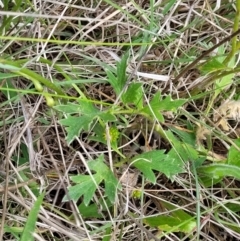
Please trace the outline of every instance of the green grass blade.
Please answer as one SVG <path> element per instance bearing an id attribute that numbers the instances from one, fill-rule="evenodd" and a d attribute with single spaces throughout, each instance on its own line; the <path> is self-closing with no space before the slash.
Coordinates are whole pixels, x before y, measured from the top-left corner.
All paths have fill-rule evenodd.
<path id="1" fill-rule="evenodd" d="M 26 223 L 22 234 L 21 237 L 20 241 L 34 241 L 34 238 L 32 234 L 34 232 L 37 219 L 40 208 L 43 200 L 44 194 L 43 192 L 37 199 L 33 207 L 30 212 Z"/>

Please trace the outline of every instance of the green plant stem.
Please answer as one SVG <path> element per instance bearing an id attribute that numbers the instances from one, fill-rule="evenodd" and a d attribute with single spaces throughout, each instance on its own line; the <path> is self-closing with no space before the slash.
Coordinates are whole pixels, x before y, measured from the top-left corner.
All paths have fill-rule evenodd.
<path id="1" fill-rule="evenodd" d="M 59 87 L 55 85 L 54 84 L 35 72 L 25 68 L 23 68 L 17 64 L 12 61 L 9 61 L 4 59 L 0 59 L 0 63 L 7 66 L 5 67 L 8 68 L 9 66 L 9 70 L 14 73 L 16 73 L 32 81 L 34 85 L 41 83 L 42 84 L 48 88 L 54 91 L 58 94 L 64 96 L 66 96 L 65 92 Z"/>

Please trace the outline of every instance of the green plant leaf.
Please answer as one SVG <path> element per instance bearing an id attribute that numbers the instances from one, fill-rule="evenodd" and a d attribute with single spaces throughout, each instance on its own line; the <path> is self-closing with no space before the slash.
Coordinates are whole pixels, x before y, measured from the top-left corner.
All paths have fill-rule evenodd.
<path id="1" fill-rule="evenodd" d="M 210 60 L 203 64 L 203 65 L 200 69 L 203 73 L 204 74 L 209 74 L 209 73 L 221 70 L 225 70 L 226 69 L 226 65 L 219 61 L 217 56 L 210 59 Z"/>
<path id="2" fill-rule="evenodd" d="M 176 129 L 173 125 L 172 128 L 170 125 L 169 129 L 176 134 L 177 134 L 177 135 L 181 140 L 183 142 L 194 146 L 196 142 L 196 136 L 195 134 L 191 129 L 190 132 L 184 131 L 186 130 L 181 130 L 177 128 Z"/>
<path id="3" fill-rule="evenodd" d="M 83 203 L 81 203 L 78 207 L 79 212 L 80 212 L 82 217 L 87 218 L 103 218 L 103 216 L 97 211 L 99 211 L 99 207 L 94 203 L 89 205 L 90 206 L 87 206 Z"/>
<path id="4" fill-rule="evenodd" d="M 144 219 L 145 223 L 152 227 L 156 227 L 160 228 L 160 230 L 164 231 L 175 232 L 179 232 L 190 233 L 196 226 L 196 222 L 195 218 L 190 215 L 178 207 L 178 206 L 168 202 L 161 200 L 161 206 L 166 210 L 168 210 L 169 215 L 160 215 L 155 217 L 151 217 Z"/>
<path id="5" fill-rule="evenodd" d="M 122 99 L 123 103 L 128 104 L 135 104 L 135 107 L 136 105 L 138 109 L 142 109 L 143 107 L 143 98 L 142 87 L 141 89 L 142 84 L 140 83 L 131 83 L 128 88 L 126 92 L 122 95 Z"/>
<path id="6" fill-rule="evenodd" d="M 88 165 L 90 169 L 91 170 L 95 171 L 99 176 L 101 176 L 104 181 L 105 185 L 105 193 L 109 200 L 113 203 L 115 200 L 116 193 L 117 189 L 121 188 L 119 182 L 118 184 L 118 179 L 117 179 L 109 168 L 104 162 L 104 158 L 105 157 L 101 156 L 96 160 L 92 161 L 90 161 Z"/>
<path id="7" fill-rule="evenodd" d="M 172 100 L 170 96 L 166 96 L 168 97 L 161 99 L 161 95 L 159 91 L 158 94 L 157 92 L 151 101 L 150 100 L 149 106 L 144 107 L 141 111 L 143 113 L 148 115 L 149 116 L 153 116 L 152 111 L 154 114 L 160 122 L 164 122 L 164 120 L 163 115 L 159 112 L 164 111 L 175 111 L 187 101 L 184 99 Z"/>
<path id="8" fill-rule="evenodd" d="M 80 113 L 84 115 L 98 115 L 100 111 L 96 108 L 92 102 L 87 99 L 83 99 L 79 100 L 79 103 Z"/>
<path id="9" fill-rule="evenodd" d="M 117 69 L 116 73 L 115 73 L 108 68 L 107 67 L 106 72 L 108 79 L 107 81 L 110 83 L 114 90 L 117 95 L 119 95 L 123 88 L 126 82 L 127 78 L 126 70 L 127 66 L 128 54 L 125 54 L 120 61 L 117 62 Z"/>
<path id="10" fill-rule="evenodd" d="M 223 164 L 211 164 L 213 165 L 202 166 L 197 168 L 197 171 L 201 174 L 205 175 L 213 179 L 217 179 L 221 180 L 223 177 L 230 176 L 240 180 L 240 167 L 236 166 L 237 165 Z"/>
<path id="11" fill-rule="evenodd" d="M 54 106 L 54 110 L 55 109 L 59 111 L 67 114 L 71 114 L 78 113 L 84 115 L 97 115 L 100 111 L 96 108 L 92 102 L 87 99 L 82 99 L 77 101 L 80 102 L 77 104 L 69 102 L 69 103 L 62 105 L 58 105 Z"/>
<path id="12" fill-rule="evenodd" d="M 175 158 L 171 158 L 174 156 L 171 153 L 171 152 L 166 155 L 165 153 L 164 155 L 164 150 L 155 150 L 138 155 L 133 158 L 131 163 L 138 169 L 142 172 L 145 177 L 146 178 L 154 184 L 156 183 L 156 178 L 154 173 L 153 170 L 161 172 L 165 174 L 166 176 L 171 178 L 172 176 L 181 172 L 183 171 L 182 166 L 183 164 L 181 160 L 181 165 L 179 165 L 179 160 Z"/>
<path id="13" fill-rule="evenodd" d="M 195 165 L 200 165 L 204 160 L 204 158 L 200 158 L 199 155 L 198 151 L 196 150 L 194 144 L 196 143 L 187 144 L 187 142 L 185 141 L 179 141 L 179 140 L 175 135 L 174 137 L 173 133 L 169 130 L 165 132 L 165 133 L 168 139 L 172 145 L 174 147 L 169 151 L 168 156 L 169 154 L 168 158 L 171 160 L 174 159 L 176 163 L 178 163 L 179 164 L 175 166 L 177 167 L 183 171 L 183 168 L 184 162 L 194 161 Z"/>
<path id="14" fill-rule="evenodd" d="M 187 220 L 183 220 L 179 218 L 165 215 L 160 215 L 158 216 L 144 219 L 145 224 L 149 225 L 151 227 L 158 227 L 161 231 L 178 232 L 190 233 L 196 226 L 196 221 L 194 221 L 193 222 L 192 217 Z"/>
<path id="15" fill-rule="evenodd" d="M 150 117 L 154 116 L 155 115 L 160 122 L 164 122 L 164 118 L 162 114 L 160 112 L 161 105 L 160 102 L 161 102 L 160 98 L 160 94 L 159 92 L 153 97 L 154 98 L 150 101 L 149 106 L 144 107 L 141 111 L 142 112 L 145 114 L 146 114 Z"/>
<path id="16" fill-rule="evenodd" d="M 83 99 L 84 100 L 79 100 L 79 104 L 67 103 L 69 104 L 64 105 L 60 105 L 53 107 L 57 110 L 67 114 L 71 114 L 78 113 L 82 115 L 78 117 L 76 116 L 68 116 L 64 119 L 59 120 L 59 123 L 66 127 L 67 135 L 66 139 L 68 144 L 69 144 L 73 141 L 75 137 L 79 135 L 82 130 L 88 131 L 94 119 L 99 118 L 100 118 L 105 122 L 112 122 L 116 121 L 116 117 L 108 111 L 101 111 L 96 108 L 89 100 Z"/>
<path id="17" fill-rule="evenodd" d="M 165 161 L 168 165 L 165 172 L 164 173 L 167 177 L 171 178 L 175 175 L 183 172 L 184 170 L 184 163 L 181 157 L 177 152 L 175 149 L 176 148 L 171 148 L 171 150 L 166 154 Z"/>
<path id="18" fill-rule="evenodd" d="M 117 78 L 110 70 L 106 69 L 106 72 L 108 79 L 107 81 L 110 83 L 114 90 L 117 95 L 121 92 L 121 89 L 119 87 L 118 80 Z"/>
<path id="19" fill-rule="evenodd" d="M 69 116 L 65 119 L 63 119 L 59 120 L 59 123 L 64 126 L 67 132 L 66 142 L 69 144 L 73 141 L 75 137 L 79 136 L 81 131 L 83 130 L 88 131 L 92 122 L 96 116 L 94 115 L 91 116 L 83 116 L 77 117 L 73 116 Z"/>
<path id="20" fill-rule="evenodd" d="M 215 94 L 214 92 L 215 96 L 216 96 L 221 93 L 224 89 L 228 88 L 232 84 L 234 80 L 234 75 L 236 74 L 229 74 L 215 81 Z M 233 69 L 235 65 L 235 58 L 233 58 L 229 61 L 228 65 L 229 69 Z M 222 70 L 226 70 L 227 69 L 226 67 Z"/>
<path id="21" fill-rule="evenodd" d="M 80 175 L 71 177 L 71 179 L 73 182 L 77 182 L 80 184 L 77 184 L 68 188 L 68 193 L 70 200 L 77 201 L 82 195 L 84 198 L 84 204 L 87 206 L 91 200 L 94 195 L 95 191 L 96 191 L 97 187 L 101 182 L 102 181 L 101 176 L 95 174 L 91 176 Z M 66 195 L 63 199 L 63 203 L 65 201 L 69 201 L 69 200 Z"/>
<path id="22" fill-rule="evenodd" d="M 233 146 L 231 146 L 228 153 L 227 163 L 233 165 L 234 165 L 238 167 L 240 167 L 240 152 Z M 239 148 L 240 146 L 240 139 L 238 139 L 233 142 L 236 144 Z"/>
<path id="23" fill-rule="evenodd" d="M 113 203 L 114 203 L 117 190 L 117 189 L 121 189 L 121 187 L 117 179 L 112 172 L 104 162 L 104 159 L 102 155 L 100 157 L 95 160 L 90 161 L 87 163 L 88 167 L 90 170 L 95 172 L 95 174 L 91 175 L 82 175 L 72 176 L 71 179 L 74 182 L 79 184 L 72 186 L 68 188 L 69 193 L 68 194 L 71 200 L 77 201 L 82 195 L 84 198 L 84 204 L 87 206 L 91 200 L 98 187 L 100 183 L 104 182 L 105 188 L 105 194 L 109 200 Z M 68 201 L 68 197 L 66 195 L 63 200 L 64 201 Z"/>
<path id="24" fill-rule="evenodd" d="M 56 110 L 67 114 L 80 113 L 81 109 L 79 105 L 78 104 L 70 103 L 66 103 L 68 104 L 60 105 L 56 105 L 52 108 L 56 109 Z"/>
<path id="25" fill-rule="evenodd" d="M 115 122 L 117 120 L 116 116 L 109 112 L 99 112 L 98 115 L 98 117 L 102 119 L 105 123 L 110 122 Z"/>
<path id="26" fill-rule="evenodd" d="M 84 218 L 103 218 L 102 212 L 106 211 L 107 210 L 111 207 L 112 207 L 112 203 L 108 200 L 104 200 L 100 198 L 98 203 L 95 203 L 95 202 L 87 206 L 82 202 L 78 207 L 78 209 L 81 214 Z M 101 208 L 101 212 L 98 211 L 100 211 Z"/>
<path id="27" fill-rule="evenodd" d="M 34 236 L 31 234 L 34 232 L 36 223 L 38 216 L 39 211 L 44 197 L 44 193 L 42 193 L 37 199 L 34 204 L 30 212 L 26 223 L 22 234 L 20 240 L 21 241 L 32 241 L 34 240 Z"/>
<path id="28" fill-rule="evenodd" d="M 127 76 L 126 72 L 127 66 L 127 62 L 129 55 L 128 53 L 127 53 L 123 55 L 122 59 L 118 62 L 117 63 L 117 72 L 118 86 L 120 90 L 121 92 L 127 80 Z"/>

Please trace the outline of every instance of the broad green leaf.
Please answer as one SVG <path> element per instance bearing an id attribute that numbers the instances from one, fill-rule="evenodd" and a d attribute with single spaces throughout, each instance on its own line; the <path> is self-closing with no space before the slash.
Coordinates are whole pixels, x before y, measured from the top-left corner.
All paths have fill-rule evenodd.
<path id="1" fill-rule="evenodd" d="M 96 116 L 83 116 L 77 117 L 73 116 L 69 116 L 65 119 L 63 119 L 59 120 L 59 123 L 64 126 L 67 132 L 67 136 L 66 139 L 68 144 L 69 144 L 73 141 L 75 137 L 79 136 L 80 132 L 83 130 L 87 131 L 88 130 L 89 130 L 91 124 L 95 117 Z"/>
<path id="2" fill-rule="evenodd" d="M 58 111 L 62 112 L 67 114 L 80 113 L 81 109 L 79 105 L 77 104 L 72 103 L 68 103 L 64 105 L 57 105 L 52 108 L 56 109 Z"/>
<path id="3" fill-rule="evenodd" d="M 172 145 L 173 147 L 168 154 L 170 156 L 167 158 L 173 159 L 177 162 L 178 160 L 178 167 L 183 169 L 184 162 L 193 161 L 197 166 L 204 161 L 204 158 L 200 158 L 198 152 L 194 146 L 195 145 L 189 144 L 188 145 L 186 141 L 179 141 L 179 140 L 175 135 L 174 137 L 173 133 L 169 130 L 165 132 L 165 133 L 169 141 Z"/>
<path id="4" fill-rule="evenodd" d="M 114 72 L 109 69 L 106 69 L 106 72 L 108 79 L 107 81 L 110 83 L 114 90 L 117 95 L 119 95 L 123 88 L 126 82 L 127 78 L 126 70 L 127 66 L 128 54 L 125 54 L 119 62 L 117 62 L 117 69 L 116 74 L 115 76 Z"/>
<path id="5" fill-rule="evenodd" d="M 215 91 L 214 95 L 216 96 L 222 92 L 223 90 L 227 88 L 232 84 L 234 80 L 233 79 L 235 74 L 228 74 L 230 75 L 225 75 L 225 76 L 215 81 L 215 88 L 214 86 Z M 235 64 L 235 58 L 233 58 L 229 61 L 228 65 L 229 69 L 234 68 Z M 224 71 L 226 69 L 225 67 Z"/>
<path id="6" fill-rule="evenodd" d="M 233 69 L 235 65 L 235 58 L 231 58 L 229 62 L 226 64 L 225 65 L 224 61 L 226 57 L 225 52 L 226 54 L 226 47 L 223 45 L 217 49 L 217 56 L 215 57 L 213 57 L 205 64 L 207 68 L 206 69 L 205 74 L 211 73 L 212 72 L 216 72 L 220 73 L 223 71 Z M 215 81 L 215 85 L 214 90 L 215 90 L 214 94 L 214 98 L 220 94 L 224 89 L 230 86 L 233 82 L 233 80 L 234 74 L 229 74 Z"/>
<path id="7" fill-rule="evenodd" d="M 229 213 L 229 209 L 230 210 L 235 213 L 236 212 L 240 212 L 240 207 L 239 203 L 234 203 L 234 201 L 233 199 L 231 203 L 231 200 L 229 200 L 229 202 L 224 204 L 224 206 L 219 207 L 216 211 L 216 212 L 221 213 L 227 213 L 225 214 Z"/>
<path id="8" fill-rule="evenodd" d="M 112 203 L 115 201 L 116 192 L 118 188 L 122 188 L 120 186 L 120 184 L 118 184 L 118 180 L 114 175 L 107 165 L 104 163 L 104 159 L 103 156 L 100 156 L 97 160 L 91 161 L 88 163 L 90 170 L 96 171 L 95 172 L 100 176 L 101 176 L 104 181 L 105 185 L 105 193 L 106 195 Z"/>
<path id="9" fill-rule="evenodd" d="M 135 104 L 135 107 L 136 105 L 138 109 L 142 109 L 143 107 L 143 98 L 142 87 L 141 89 L 142 84 L 140 83 L 131 83 L 128 88 L 126 92 L 122 95 L 122 99 L 123 103 L 128 104 Z"/>
<path id="10" fill-rule="evenodd" d="M 79 104 L 72 103 L 68 103 L 63 105 L 58 105 L 54 107 L 57 110 L 68 114 L 79 113 L 83 115 L 96 115 L 101 112 L 96 108 L 92 102 L 86 99 L 78 100 Z"/>
<path id="11" fill-rule="evenodd" d="M 233 79 L 235 74 L 230 74 L 226 75 L 220 79 L 216 80 L 215 83 L 216 83 L 215 90 L 215 95 L 217 95 L 223 91 L 221 90 L 225 90 L 224 89 L 229 87 L 233 82 L 234 81 Z"/>
<path id="12" fill-rule="evenodd" d="M 98 203 L 94 203 L 87 206 L 82 202 L 78 207 L 78 209 L 81 214 L 84 218 L 103 218 L 103 216 L 101 212 L 99 212 L 100 208 L 102 212 L 103 212 L 109 209 L 112 205 L 108 199 L 104 200 L 100 198 Z"/>
<path id="13" fill-rule="evenodd" d="M 240 152 L 233 146 L 231 146 L 228 153 L 228 157 L 227 160 L 228 164 L 234 165 L 238 167 L 240 167 Z M 238 139 L 233 142 L 236 144 L 239 148 L 240 146 L 240 139 Z"/>
<path id="14" fill-rule="evenodd" d="M 19 166 L 20 164 L 20 166 L 25 164 L 28 163 L 29 163 L 29 154 L 28 150 L 29 150 L 26 144 L 22 143 L 20 144 L 21 156 L 18 155 L 13 157 L 13 158 L 16 162 L 16 164 L 17 162 Z"/>
<path id="15" fill-rule="evenodd" d="M 181 158 L 185 161 L 193 161 L 198 159 L 199 158 L 199 154 L 197 150 L 191 145 L 186 144 L 183 142 L 181 143 L 177 144 L 179 145 L 174 146 L 178 152 L 179 153 L 180 153 Z"/>
<path id="16" fill-rule="evenodd" d="M 90 175 L 88 176 L 80 175 L 71 177 L 71 180 L 75 182 L 77 176 L 77 181 L 79 184 L 72 186 L 68 188 L 68 195 L 70 199 L 70 200 L 77 201 L 82 195 L 84 198 L 84 204 L 87 206 L 93 197 L 98 185 L 102 182 L 102 180 L 101 176 L 95 174 L 91 176 Z M 69 201 L 67 196 L 66 195 L 63 199 L 63 201 Z M 94 182 L 93 180 L 94 178 Z"/>
<path id="17" fill-rule="evenodd" d="M 218 215 L 221 214 L 217 212 L 217 209 L 214 213 L 215 220 L 220 224 L 226 228 L 229 228 L 227 229 L 237 232 L 235 233 L 240 233 L 240 228 L 238 222 L 232 222 L 229 220 L 225 220 L 227 219 L 222 216 L 224 215 Z M 225 204 L 224 205 L 225 207 Z M 229 211 L 228 212 L 229 214 Z"/>
<path id="18" fill-rule="evenodd" d="M 192 216 L 190 215 L 182 209 L 178 209 L 180 208 L 178 206 L 164 200 L 161 200 L 161 205 L 167 209 L 167 210 L 171 210 L 171 216 L 178 218 L 183 221 L 187 220 L 192 218 Z"/>
<path id="19" fill-rule="evenodd" d="M 175 175 L 183 172 L 184 170 L 184 163 L 182 158 L 173 147 L 166 155 L 165 159 L 164 160 L 167 166 L 166 167 L 164 172 L 163 173 L 168 177 L 171 179 Z"/>
<path id="20" fill-rule="evenodd" d="M 104 233 L 102 241 L 111 241 L 112 239 L 112 227 L 108 227 L 105 229 L 105 233 Z"/>
<path id="21" fill-rule="evenodd" d="M 116 116 L 112 114 L 109 112 L 99 112 L 98 115 L 98 117 L 102 119 L 105 123 L 110 122 L 115 122 L 117 120 Z"/>
<path id="22" fill-rule="evenodd" d="M 164 122 L 164 118 L 162 114 L 160 113 L 161 109 L 160 110 L 161 106 L 160 102 L 161 102 L 160 98 L 160 94 L 159 92 L 153 97 L 154 98 L 150 101 L 149 106 L 144 107 L 141 111 L 142 112 L 145 114 L 149 115 L 147 116 L 153 116 L 154 118 L 154 114 L 155 115 L 157 119 L 161 122 Z"/>
<path id="23" fill-rule="evenodd" d="M 226 65 L 219 61 L 218 58 L 219 57 L 214 57 L 212 58 L 208 61 L 205 63 L 204 64 L 200 69 L 204 74 L 206 74 L 217 71 L 221 70 L 225 70 L 226 69 Z"/>
<path id="24" fill-rule="evenodd" d="M 34 232 L 36 223 L 37 221 L 39 211 L 44 197 L 44 193 L 42 193 L 37 199 L 34 204 L 30 212 L 26 223 L 22 234 L 20 240 L 21 241 L 33 241 L 34 239 L 33 235 L 31 234 Z"/>
<path id="25" fill-rule="evenodd" d="M 196 168 L 198 172 L 198 176 L 201 183 L 204 187 L 211 187 L 216 184 L 220 182 L 221 182 L 222 178 L 213 179 L 211 175 L 206 174 L 198 170 L 198 168 Z"/>
<path id="26" fill-rule="evenodd" d="M 158 215 L 160 216 L 152 217 L 144 219 L 144 223 L 150 226 L 151 227 L 158 227 L 161 231 L 176 232 L 180 232 L 189 233 L 193 231 L 193 230 L 196 226 L 196 222 L 191 216 L 189 219 L 183 220 L 179 218 L 165 215 Z"/>
<path id="27" fill-rule="evenodd" d="M 162 99 L 160 98 L 161 96 L 159 91 L 148 104 L 150 105 L 145 107 L 140 111 L 150 116 L 153 116 L 152 112 L 153 112 L 159 121 L 162 122 L 164 121 L 163 115 L 159 112 L 164 111 L 175 111 L 187 101 L 184 99 L 172 100 L 170 96 L 168 96 Z"/>
<path id="28" fill-rule="evenodd" d="M 84 204 L 87 206 L 93 197 L 93 196 L 97 189 L 100 183 L 104 182 L 105 188 L 105 194 L 109 200 L 113 203 L 114 203 L 117 190 L 117 189 L 121 189 L 121 187 L 117 179 L 112 172 L 104 162 L 103 156 L 101 156 L 95 160 L 90 161 L 87 163 L 90 170 L 95 172 L 95 174 L 91 175 L 79 175 L 71 177 L 71 181 L 79 184 L 72 186 L 68 188 L 69 192 L 67 197 L 66 195 L 63 200 L 64 201 L 68 201 L 68 196 L 72 200 L 77 201 L 82 195 L 84 198 Z"/>
<path id="29" fill-rule="evenodd" d="M 177 111 L 177 109 L 183 105 L 186 101 L 187 100 L 183 99 L 172 100 L 170 96 L 168 96 L 166 97 L 160 101 L 160 110 L 165 111 L 173 111 L 173 112 Z"/>
<path id="30" fill-rule="evenodd" d="M 200 172 L 200 173 L 210 177 L 213 179 L 220 179 L 224 177 L 229 176 L 233 177 L 239 180 L 240 180 L 240 167 L 236 166 L 237 165 L 223 164 L 211 164 L 213 165 L 202 166 L 197 168 L 198 172 Z"/>
<path id="31" fill-rule="evenodd" d="M 79 100 L 79 103 L 81 114 L 86 115 L 97 115 L 100 111 L 95 107 L 93 103 L 86 99 L 83 99 Z"/>
<path id="32" fill-rule="evenodd" d="M 87 218 L 103 218 L 103 215 L 99 212 L 99 208 L 97 204 L 95 203 L 91 204 L 87 206 L 83 203 L 81 203 L 78 207 L 79 213 L 80 213 L 82 217 Z"/>
<path id="33" fill-rule="evenodd" d="M 157 151 L 152 151 L 148 152 L 138 155 L 133 158 L 131 163 L 138 169 L 142 172 L 146 179 L 150 180 L 154 185 L 156 182 L 156 178 L 154 173 L 153 170 L 158 171 L 165 174 L 167 177 L 171 177 L 176 174 L 183 171 L 182 170 L 182 162 L 181 160 L 181 165 L 179 165 L 179 160 L 175 158 L 172 158 L 172 157 L 171 153 L 166 155 L 165 153 L 164 155 L 164 150 L 155 150 Z"/>
<path id="34" fill-rule="evenodd" d="M 173 127 L 170 126 L 169 129 L 176 134 L 177 134 L 177 135 L 181 140 L 183 142 L 191 145 L 195 145 L 196 141 L 196 136 L 193 131 L 189 132 Z"/>
<path id="35" fill-rule="evenodd" d="M 168 202 L 161 200 L 161 206 L 168 210 L 169 214 L 167 215 L 160 215 L 156 217 L 152 217 L 144 219 L 145 223 L 146 223 L 152 227 L 157 227 L 164 231 L 177 232 L 182 232 L 187 233 L 192 232 L 192 231 L 196 226 L 196 222 L 195 218 L 190 215 L 183 210 L 178 208 L 178 206 Z"/>

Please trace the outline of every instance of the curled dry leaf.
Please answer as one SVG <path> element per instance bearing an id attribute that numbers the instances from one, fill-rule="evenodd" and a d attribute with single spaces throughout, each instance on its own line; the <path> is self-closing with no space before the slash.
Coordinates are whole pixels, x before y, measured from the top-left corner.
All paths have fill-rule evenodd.
<path id="1" fill-rule="evenodd" d="M 175 118 L 174 117 L 173 111 L 166 111 L 164 112 L 163 113 L 164 117 L 165 117 L 170 120 Z"/>
<path id="2" fill-rule="evenodd" d="M 227 120 L 231 119 L 232 120 L 239 122 L 240 120 L 240 100 L 236 101 L 230 100 L 226 101 L 214 112 L 214 114 L 213 118 L 214 122 L 217 122 L 217 125 L 221 127 L 224 131 L 229 131 L 230 128 Z"/>
<path id="3" fill-rule="evenodd" d="M 201 125 L 198 125 L 196 132 L 196 139 L 197 145 L 203 144 L 202 143 L 202 141 L 207 139 L 207 135 L 208 137 L 211 133 L 210 130 Z"/>

